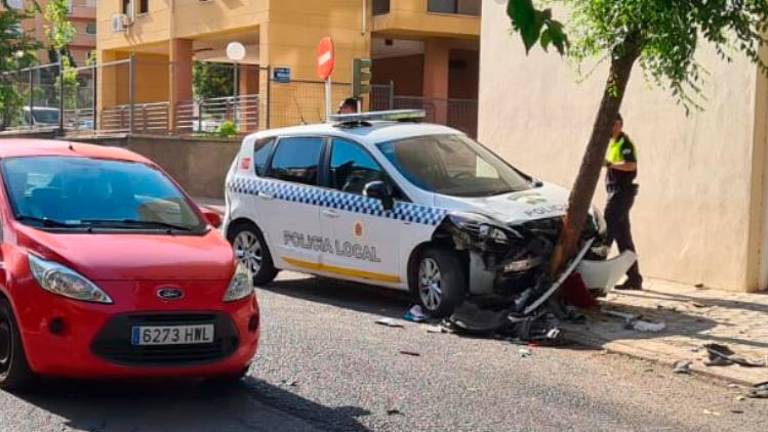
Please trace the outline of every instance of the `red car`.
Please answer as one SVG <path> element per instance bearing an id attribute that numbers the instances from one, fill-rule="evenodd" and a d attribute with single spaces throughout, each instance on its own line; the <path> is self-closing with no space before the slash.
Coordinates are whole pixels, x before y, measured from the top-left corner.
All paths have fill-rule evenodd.
<path id="1" fill-rule="evenodd" d="M 214 228 L 221 222 L 216 214 L 201 210 L 156 164 L 132 152 L 117 148 L 42 140 L 1 140 L 0 145 L 0 246 L 0 388 L 16 388 L 27 384 L 37 376 L 88 378 L 176 377 L 184 376 L 236 380 L 243 376 L 256 351 L 259 337 L 259 312 L 250 273 L 235 262 L 231 247 Z"/>

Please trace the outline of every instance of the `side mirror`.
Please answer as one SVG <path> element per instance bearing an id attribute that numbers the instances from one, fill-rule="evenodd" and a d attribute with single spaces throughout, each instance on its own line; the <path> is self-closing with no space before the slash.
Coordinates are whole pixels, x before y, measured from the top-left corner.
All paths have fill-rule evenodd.
<path id="1" fill-rule="evenodd" d="M 215 228 L 220 228 L 223 222 L 220 214 L 208 208 L 202 207 L 201 211 L 205 219 L 209 224 Z"/>
<path id="2" fill-rule="evenodd" d="M 363 192 L 364 196 L 380 200 L 384 209 L 388 211 L 394 209 L 394 201 L 392 189 L 383 181 L 378 180 L 367 183 L 364 187 Z"/>

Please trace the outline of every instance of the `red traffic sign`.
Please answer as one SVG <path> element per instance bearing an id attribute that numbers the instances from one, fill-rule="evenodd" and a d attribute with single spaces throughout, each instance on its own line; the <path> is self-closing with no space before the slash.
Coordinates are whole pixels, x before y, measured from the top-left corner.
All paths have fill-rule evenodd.
<path id="1" fill-rule="evenodd" d="M 335 63 L 335 53 L 333 41 L 330 37 L 326 37 L 321 40 L 316 50 L 317 56 L 317 67 L 316 69 L 318 77 L 324 80 L 328 79 L 332 73 Z"/>

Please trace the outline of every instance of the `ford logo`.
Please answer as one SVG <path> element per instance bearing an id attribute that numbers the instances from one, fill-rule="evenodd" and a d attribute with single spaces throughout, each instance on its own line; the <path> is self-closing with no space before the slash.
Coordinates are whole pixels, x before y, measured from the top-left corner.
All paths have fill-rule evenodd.
<path id="1" fill-rule="evenodd" d="M 161 288 L 157 290 L 157 295 L 160 299 L 167 300 L 178 300 L 184 297 L 184 293 L 180 289 L 174 288 Z"/>

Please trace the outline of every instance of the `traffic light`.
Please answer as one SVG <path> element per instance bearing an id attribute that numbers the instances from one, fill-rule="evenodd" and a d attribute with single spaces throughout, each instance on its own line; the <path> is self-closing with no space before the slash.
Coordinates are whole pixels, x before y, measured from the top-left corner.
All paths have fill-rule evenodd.
<path id="1" fill-rule="evenodd" d="M 357 98 L 368 95 L 370 87 L 372 72 L 371 74 L 372 64 L 372 59 L 365 59 L 355 58 L 353 61 L 353 75 L 352 96 Z"/>

